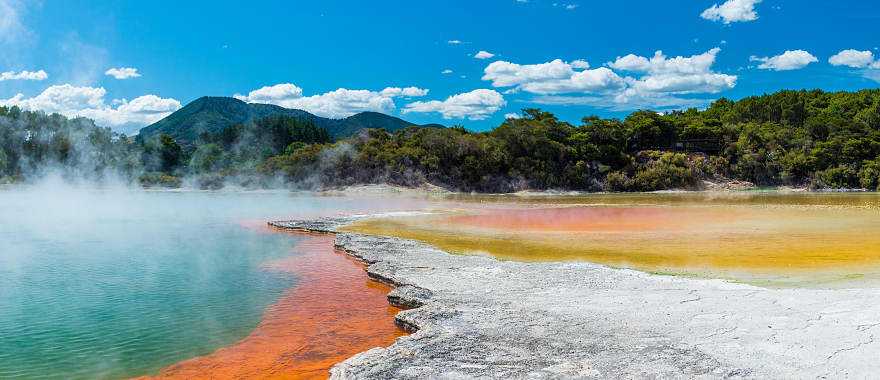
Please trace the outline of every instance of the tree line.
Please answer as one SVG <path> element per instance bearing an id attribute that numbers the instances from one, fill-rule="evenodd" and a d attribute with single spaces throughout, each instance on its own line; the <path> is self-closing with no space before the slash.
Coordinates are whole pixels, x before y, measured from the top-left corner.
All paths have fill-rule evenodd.
<path id="1" fill-rule="evenodd" d="M 413 186 L 429 183 L 454 190 L 484 192 L 509 192 L 526 189 L 548 189 L 598 191 L 642 191 L 703 188 L 705 181 L 745 180 L 759 186 L 801 186 L 815 188 L 862 188 L 877 191 L 880 178 L 880 90 L 833 92 L 785 91 L 733 101 L 721 98 L 702 110 L 694 109 L 664 113 L 641 109 L 621 119 L 590 116 L 573 125 L 539 109 L 524 109 L 521 118 L 508 119 L 488 132 L 471 132 L 462 127 L 440 128 L 413 127 L 390 133 L 380 130 L 364 130 L 349 139 L 332 142 L 326 131 L 304 121 L 288 117 L 265 118 L 249 125 L 237 125 L 183 145 L 164 135 L 146 142 L 121 136 L 88 121 L 0 107 L 0 177 L 18 181 L 45 163 L 74 169 L 71 174 L 114 172 L 147 186 L 180 186 L 188 181 L 194 186 L 212 189 L 231 184 L 247 187 L 285 186 L 312 189 L 367 183 L 384 183 Z"/>

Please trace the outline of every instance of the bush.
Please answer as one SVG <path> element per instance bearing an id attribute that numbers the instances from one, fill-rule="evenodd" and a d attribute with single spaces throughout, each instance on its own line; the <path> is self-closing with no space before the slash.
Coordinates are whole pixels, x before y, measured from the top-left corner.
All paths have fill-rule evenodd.
<path id="1" fill-rule="evenodd" d="M 875 190 L 880 191 L 880 157 L 870 161 L 864 161 L 858 175 L 861 187 L 870 190 Z"/>
<path id="2" fill-rule="evenodd" d="M 858 187 L 858 177 L 856 171 L 847 166 L 839 166 L 836 167 L 820 171 L 816 173 L 816 185 L 818 188 L 833 189 L 848 189 Z"/>
<path id="3" fill-rule="evenodd" d="M 616 171 L 610 173 L 606 176 L 604 188 L 607 191 L 626 191 L 629 187 L 630 178 L 624 173 L 620 171 Z"/>
<path id="4" fill-rule="evenodd" d="M 651 191 L 669 189 L 689 189 L 696 188 L 701 174 L 698 167 L 694 161 L 690 161 L 687 155 L 680 153 L 650 151 L 639 155 L 648 161 L 637 169 L 629 187 L 633 190 L 644 191 Z"/>
<path id="5" fill-rule="evenodd" d="M 181 187 L 182 183 L 181 178 L 163 173 L 145 173 L 138 178 L 139 183 L 146 188 L 154 187 L 177 188 Z"/>

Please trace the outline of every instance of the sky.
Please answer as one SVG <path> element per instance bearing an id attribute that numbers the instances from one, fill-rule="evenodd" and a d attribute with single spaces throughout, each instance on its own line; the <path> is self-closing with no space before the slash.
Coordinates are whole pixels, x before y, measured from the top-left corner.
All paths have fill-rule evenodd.
<path id="1" fill-rule="evenodd" d="M 341 118 L 363 111 L 383 112 L 417 123 L 459 124 L 473 130 L 487 130 L 531 107 L 554 112 L 562 119 L 577 123 L 584 116 L 623 117 L 637 108 L 664 111 L 704 106 L 721 97 L 735 99 L 786 89 L 854 90 L 880 87 L 880 8 L 869 1 L 769 0 L 594 1 L 560 0 L 413 1 L 176 1 L 0 1 L 0 104 L 92 118 L 100 125 L 130 134 L 202 96 L 234 96 L 244 101 L 299 108 L 324 117 Z"/>

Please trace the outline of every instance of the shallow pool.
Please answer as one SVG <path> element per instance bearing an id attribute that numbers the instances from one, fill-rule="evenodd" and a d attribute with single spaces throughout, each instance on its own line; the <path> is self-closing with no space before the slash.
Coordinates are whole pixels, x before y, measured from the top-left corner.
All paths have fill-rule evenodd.
<path id="1" fill-rule="evenodd" d="M 764 285 L 814 285 L 845 286 L 855 281 L 880 280 L 880 195 L 874 193 L 844 194 L 772 193 L 690 193 L 598 195 L 575 197 L 479 197 L 473 206 L 447 210 L 434 215 L 395 217 L 361 221 L 349 227 L 350 231 L 396 236 L 425 241 L 455 253 L 490 255 L 501 259 L 525 261 L 585 261 L 652 272 L 724 278 Z"/>

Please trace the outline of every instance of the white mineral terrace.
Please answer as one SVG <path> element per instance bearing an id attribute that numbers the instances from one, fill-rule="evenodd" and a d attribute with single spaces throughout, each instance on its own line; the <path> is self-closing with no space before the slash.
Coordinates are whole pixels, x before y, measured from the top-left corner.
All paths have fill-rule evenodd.
<path id="1" fill-rule="evenodd" d="M 489 377 L 493 378 L 742 377 L 752 378 L 871 377 L 880 372 L 880 341 L 874 338 L 880 331 L 880 289 L 769 289 L 721 281 L 662 276 L 583 263 L 520 263 L 473 256 L 452 255 L 425 244 L 409 240 L 344 233 L 336 235 L 337 246 L 367 262 L 370 276 L 397 286 L 389 295 L 389 301 L 413 307 L 398 314 L 397 321 L 415 332 L 386 348 L 371 349 L 336 365 L 331 372 L 333 378 L 423 378 L 433 376 L 460 378 Z M 272 222 L 277 227 L 332 232 L 352 219 L 341 218 L 302 222 Z"/>

